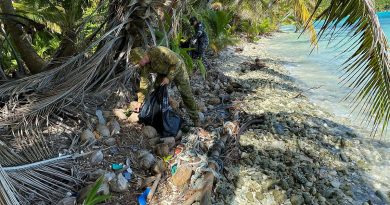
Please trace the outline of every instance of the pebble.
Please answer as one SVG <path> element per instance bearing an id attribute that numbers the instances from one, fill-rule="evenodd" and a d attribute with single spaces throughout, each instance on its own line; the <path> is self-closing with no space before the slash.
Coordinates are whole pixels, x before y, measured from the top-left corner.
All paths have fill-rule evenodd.
<path id="1" fill-rule="evenodd" d="M 143 126 L 142 132 L 146 138 L 147 137 L 149 139 L 150 139 L 154 138 L 158 136 L 157 130 L 154 127 L 150 126 L 145 126 L 144 128 Z"/>
<path id="2" fill-rule="evenodd" d="M 104 143 L 108 146 L 114 146 L 116 143 L 116 139 L 111 137 L 106 139 L 105 138 Z"/>
<path id="3" fill-rule="evenodd" d="M 126 120 L 127 118 L 126 113 L 125 115 L 125 110 L 121 109 L 114 109 L 113 112 L 116 117 L 120 120 Z"/>
<path id="4" fill-rule="evenodd" d="M 110 135 L 110 131 L 108 127 L 107 126 L 102 124 L 98 124 L 96 128 L 96 131 L 103 137 L 109 137 Z"/>
<path id="5" fill-rule="evenodd" d="M 378 190 L 375 192 L 376 196 L 377 196 L 384 202 L 388 204 L 390 204 L 390 200 L 388 196 L 385 196 L 387 195 L 382 192 L 383 191 Z"/>
<path id="6" fill-rule="evenodd" d="M 80 140 L 82 144 L 94 142 L 92 141 L 95 141 L 95 137 L 91 130 L 89 129 L 87 129 L 83 131 L 80 136 Z"/>
<path id="7" fill-rule="evenodd" d="M 119 134 L 121 129 L 120 124 L 114 119 L 113 119 L 109 122 L 110 136 L 111 136 Z"/>
<path id="8" fill-rule="evenodd" d="M 341 183 L 337 180 L 335 180 L 337 179 L 333 180 L 332 179 L 331 184 L 333 187 L 338 189 L 340 187 Z"/>
<path id="9" fill-rule="evenodd" d="M 221 101 L 219 97 L 213 97 L 208 100 L 208 104 L 213 105 L 217 105 L 221 103 Z"/>
<path id="10" fill-rule="evenodd" d="M 294 205 L 300 205 L 304 204 L 305 201 L 303 197 L 301 196 L 303 195 L 293 195 L 290 199 L 291 204 Z"/>
<path id="11" fill-rule="evenodd" d="M 139 159 L 140 165 L 143 169 L 148 170 L 152 167 L 155 162 L 155 158 L 154 155 L 149 152 L 145 151 L 147 152 L 142 152 Z"/>
<path id="12" fill-rule="evenodd" d="M 169 150 L 169 145 L 165 143 L 161 143 L 163 144 L 157 144 L 155 150 L 156 155 L 163 158 L 168 156 L 169 154 L 170 148 Z"/>
<path id="13" fill-rule="evenodd" d="M 198 112 L 199 119 L 201 123 L 204 123 L 205 121 L 205 116 L 202 112 Z"/>
<path id="14" fill-rule="evenodd" d="M 89 174 L 88 176 L 89 180 L 94 181 L 96 181 L 99 177 L 104 176 L 104 175 L 106 172 L 105 170 L 99 169 L 97 170 L 96 170 L 90 173 Z"/>
<path id="15" fill-rule="evenodd" d="M 124 192 L 128 190 L 128 180 L 121 174 L 123 173 L 118 173 L 114 179 L 109 182 L 110 191 L 111 189 L 114 192 L 120 193 Z"/>
<path id="16" fill-rule="evenodd" d="M 91 157 L 90 161 L 92 165 L 96 165 L 103 161 L 104 156 L 102 151 L 100 150 L 96 151 L 91 155 Z"/>
<path id="17" fill-rule="evenodd" d="M 65 198 L 58 202 L 57 205 L 75 205 L 76 203 L 76 197 L 68 197 L 66 198 Z"/>

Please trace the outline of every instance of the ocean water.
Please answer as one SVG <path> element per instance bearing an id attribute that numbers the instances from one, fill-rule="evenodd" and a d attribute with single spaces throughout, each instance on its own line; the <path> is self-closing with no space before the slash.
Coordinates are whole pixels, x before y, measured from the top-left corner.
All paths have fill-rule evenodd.
<path id="1" fill-rule="evenodd" d="M 263 39 L 261 43 L 264 45 L 269 54 L 277 59 L 281 59 L 293 78 L 297 81 L 301 88 L 305 89 L 316 88 L 305 92 L 311 101 L 323 108 L 329 112 L 334 113 L 337 118 L 353 128 L 373 147 L 368 149 L 367 144 L 362 145 L 362 151 L 370 163 L 370 168 L 363 175 L 364 179 L 376 190 L 380 190 L 384 193 L 390 193 L 390 128 L 387 128 L 384 135 L 371 136 L 372 127 L 368 125 L 365 114 L 359 115 L 356 109 L 353 113 L 353 107 L 350 100 L 344 99 L 351 89 L 341 83 L 341 77 L 343 73 L 341 70 L 342 63 L 350 56 L 353 51 L 341 54 L 340 51 L 351 45 L 351 40 L 344 41 L 346 33 L 334 38 L 331 43 L 326 39 L 319 42 L 319 48 L 310 54 L 312 50 L 308 37 L 304 35 L 298 38 L 300 34 L 294 33 L 295 29 L 293 26 L 286 26 L 282 28 L 283 33 L 278 33 L 270 39 Z M 390 12 L 378 13 L 381 25 L 388 39 L 390 39 Z M 374 193 L 366 193 L 371 195 Z"/>
<path id="2" fill-rule="evenodd" d="M 328 39 L 322 39 L 319 43 L 318 49 L 313 50 L 307 36 L 294 33 L 296 27 L 292 26 L 285 26 L 281 29 L 283 33 L 278 33 L 271 39 L 262 41 L 271 55 L 283 59 L 283 62 L 290 72 L 292 77 L 305 89 L 312 89 L 309 91 L 305 92 L 313 102 L 324 108 L 338 117 L 345 120 L 364 136 L 370 137 L 372 128 L 366 119 L 367 115 L 358 113 L 359 108 L 355 109 L 352 105 L 350 100 L 345 98 L 348 94 L 350 90 L 345 84 L 341 83 L 341 77 L 343 73 L 341 69 L 342 64 L 353 52 L 340 53 L 347 48 L 348 48 L 352 41 L 350 40 L 343 40 L 347 34 L 346 32 L 333 38 L 330 44 Z M 385 32 L 388 39 L 390 39 L 390 12 L 377 13 L 382 27 Z M 386 141 L 390 140 L 390 130 L 388 127 L 385 133 L 379 137 Z"/>

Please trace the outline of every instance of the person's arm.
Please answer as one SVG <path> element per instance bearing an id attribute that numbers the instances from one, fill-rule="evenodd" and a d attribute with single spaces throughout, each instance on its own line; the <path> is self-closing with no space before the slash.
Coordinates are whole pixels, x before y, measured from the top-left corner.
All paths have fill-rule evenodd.
<path id="1" fill-rule="evenodd" d="M 195 36 L 197 39 L 201 37 L 203 34 L 204 36 L 205 30 L 204 25 L 201 23 L 200 22 L 197 26 L 197 27 L 196 31 Z"/>
<path id="2" fill-rule="evenodd" d="M 148 92 L 149 86 L 149 81 L 148 77 L 149 73 L 147 68 L 145 67 L 143 68 L 141 68 L 141 76 L 139 90 L 137 94 L 138 98 L 138 102 L 142 104 L 143 103 Z"/>

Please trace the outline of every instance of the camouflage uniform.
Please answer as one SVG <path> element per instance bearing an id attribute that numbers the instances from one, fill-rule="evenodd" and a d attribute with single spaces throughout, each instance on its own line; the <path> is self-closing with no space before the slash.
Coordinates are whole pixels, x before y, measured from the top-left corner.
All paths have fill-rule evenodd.
<path id="1" fill-rule="evenodd" d="M 192 39 L 196 39 L 197 41 L 196 46 L 196 50 L 194 51 L 194 55 L 193 57 L 198 59 L 201 58 L 202 58 L 203 62 L 205 58 L 205 53 L 207 48 L 209 44 L 209 39 L 207 34 L 205 31 L 205 26 L 202 24 L 204 23 L 199 22 L 194 26 L 195 30 L 195 34 Z"/>
<path id="2" fill-rule="evenodd" d="M 162 46 L 158 46 L 150 49 L 147 53 L 150 59 L 150 63 L 142 68 L 141 69 L 141 74 L 140 89 L 138 93 L 138 102 L 143 103 L 146 95 L 149 90 L 149 82 L 148 77 L 150 73 L 157 73 L 157 76 L 154 87 L 158 87 L 164 77 L 167 77 L 170 81 L 175 83 L 181 95 L 184 105 L 187 107 L 189 115 L 194 122 L 199 120 L 198 111 L 197 105 L 191 90 L 189 79 L 184 62 L 179 55 L 167 48 Z"/>

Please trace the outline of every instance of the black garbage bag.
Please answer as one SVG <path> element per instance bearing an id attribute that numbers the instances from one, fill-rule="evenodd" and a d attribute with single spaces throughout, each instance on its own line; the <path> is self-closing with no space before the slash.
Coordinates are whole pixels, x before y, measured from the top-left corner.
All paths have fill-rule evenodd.
<path id="1" fill-rule="evenodd" d="M 169 97 L 168 93 L 167 86 L 161 86 L 153 92 L 152 91 L 146 100 L 140 112 L 139 118 L 142 123 L 152 126 L 157 130 L 159 134 L 163 136 L 163 137 L 176 136 L 180 129 L 181 125 L 183 121 L 172 109 L 168 102 Z"/>
<path id="2" fill-rule="evenodd" d="M 140 111 L 139 118 L 140 122 L 154 127 L 158 132 L 162 132 L 163 129 L 162 120 L 161 104 L 162 100 L 162 94 L 159 89 L 157 89 L 150 93 L 148 97 L 146 99 Z"/>
<path id="3" fill-rule="evenodd" d="M 165 137 L 176 136 L 179 131 L 183 121 L 180 116 L 175 113 L 172 109 L 172 108 L 169 104 L 169 97 L 168 93 L 167 86 L 163 86 L 163 95 L 161 107 L 162 115 L 163 128 L 162 136 Z"/>

